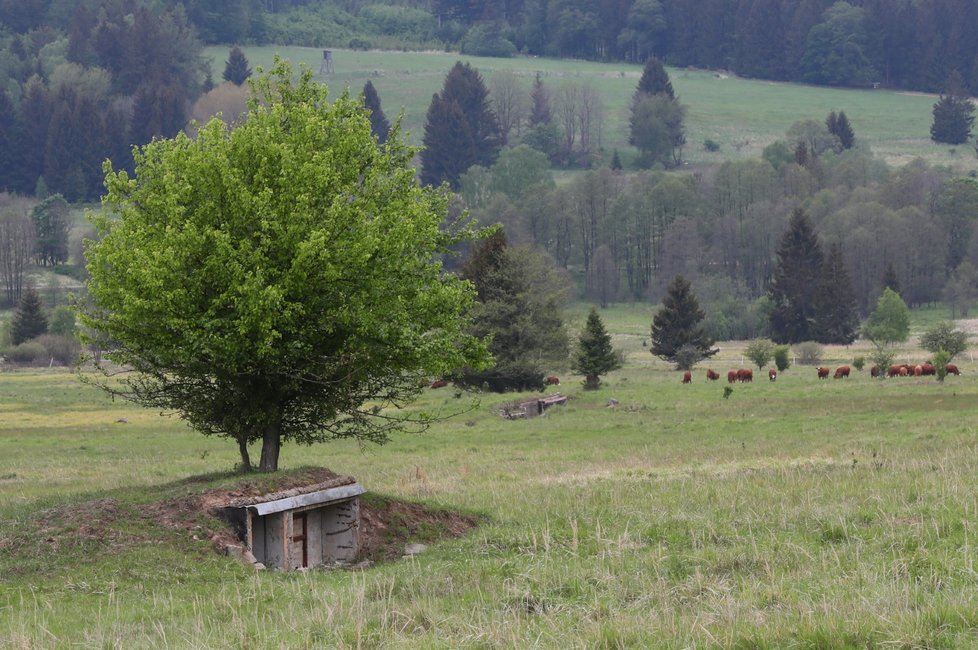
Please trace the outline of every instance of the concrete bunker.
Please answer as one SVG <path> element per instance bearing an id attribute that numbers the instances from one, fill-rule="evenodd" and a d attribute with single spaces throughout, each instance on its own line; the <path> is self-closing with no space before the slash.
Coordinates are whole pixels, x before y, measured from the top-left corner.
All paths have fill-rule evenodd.
<path id="1" fill-rule="evenodd" d="M 293 570 L 329 564 L 354 562 L 358 556 L 360 541 L 360 511 L 359 496 L 366 491 L 351 477 L 340 476 L 321 483 L 276 493 L 234 500 L 224 510 L 224 517 L 232 526 L 238 536 L 257 561 L 269 568 Z"/>

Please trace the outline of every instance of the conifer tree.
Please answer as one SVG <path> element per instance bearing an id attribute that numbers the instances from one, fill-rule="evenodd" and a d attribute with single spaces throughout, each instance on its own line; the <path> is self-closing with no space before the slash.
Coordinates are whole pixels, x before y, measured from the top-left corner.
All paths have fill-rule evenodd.
<path id="1" fill-rule="evenodd" d="M 391 127 L 381 107 L 380 99 L 372 82 L 368 80 L 363 89 L 363 101 L 365 106 L 370 112 L 371 131 L 381 144 L 386 142 Z"/>
<path id="2" fill-rule="evenodd" d="M 945 91 L 933 108 L 933 120 L 931 128 L 931 139 L 935 142 L 951 144 L 962 144 L 970 139 L 971 131 L 975 118 L 974 113 L 975 109 L 966 91 L 963 79 L 955 69 L 949 76 L 945 86 Z"/>
<path id="3" fill-rule="evenodd" d="M 857 338 L 859 324 L 856 301 L 851 280 L 843 258 L 842 248 L 839 243 L 832 243 L 822 266 L 822 270 L 814 299 L 815 323 L 815 340 L 821 343 L 849 345 Z"/>
<path id="4" fill-rule="evenodd" d="M 668 74 L 660 61 L 656 57 L 651 57 L 646 62 L 635 94 L 643 93 L 649 95 L 666 94 L 670 99 L 675 99 L 675 95 Z"/>
<path id="5" fill-rule="evenodd" d="M 778 343 L 796 343 L 815 339 L 815 296 L 817 284 L 822 271 L 823 255 L 818 239 L 805 212 L 798 207 L 792 213 L 788 228 L 782 237 L 777 253 L 777 262 L 772 283 L 768 293 L 772 306 L 769 320 L 772 340 Z"/>
<path id="6" fill-rule="evenodd" d="M 18 157 L 15 148 L 17 130 L 17 116 L 14 107 L 5 90 L 0 90 L 0 148 L 5 154 L 0 160 L 0 191 L 11 191 L 15 189 L 15 176 L 17 169 L 17 161 Z"/>
<path id="7" fill-rule="evenodd" d="M 432 186 L 446 181 L 454 189 L 458 189 L 460 176 L 473 165 L 491 166 L 497 156 L 502 144 L 501 132 L 497 117 L 490 105 L 488 91 L 480 74 L 468 64 L 458 62 L 447 75 L 441 93 L 434 95 L 426 117 L 424 144 L 425 148 L 421 154 L 421 182 Z"/>
<path id="8" fill-rule="evenodd" d="M 222 77 L 224 80 L 240 86 L 253 74 L 248 61 L 239 46 L 236 45 L 231 48 Z"/>
<path id="9" fill-rule="evenodd" d="M 682 275 L 677 275 L 669 286 L 661 308 L 654 317 L 651 328 L 651 353 L 659 358 L 677 364 L 678 369 L 688 369 L 698 360 L 712 356 L 719 351 L 712 348 L 714 342 L 705 332 L 702 326 L 705 314 L 700 307 L 688 281 Z"/>
<path id="10" fill-rule="evenodd" d="M 619 356 L 613 349 L 610 335 L 606 330 L 596 308 L 592 306 L 583 330 L 580 335 L 572 364 L 573 371 L 585 376 L 585 389 L 597 389 L 600 384 L 600 376 L 622 367 Z"/>
<path id="11" fill-rule="evenodd" d="M 544 85 L 539 72 L 537 72 L 531 92 L 531 111 L 528 122 L 531 127 L 543 124 L 549 124 L 552 119 L 549 91 Z"/>
<path id="12" fill-rule="evenodd" d="M 902 295 L 898 277 L 892 262 L 888 262 L 881 283 L 883 289 L 889 288 L 898 294 Z"/>
<path id="13" fill-rule="evenodd" d="M 47 333 L 47 320 L 43 310 L 41 300 L 33 285 L 28 284 L 25 288 L 18 303 L 11 321 L 11 343 L 17 345 L 41 335 Z"/>
<path id="14" fill-rule="evenodd" d="M 844 112 L 835 113 L 833 110 L 826 118 L 826 127 L 829 132 L 836 137 L 842 150 L 851 149 L 855 143 L 855 136 L 851 125 L 847 117 Z"/>

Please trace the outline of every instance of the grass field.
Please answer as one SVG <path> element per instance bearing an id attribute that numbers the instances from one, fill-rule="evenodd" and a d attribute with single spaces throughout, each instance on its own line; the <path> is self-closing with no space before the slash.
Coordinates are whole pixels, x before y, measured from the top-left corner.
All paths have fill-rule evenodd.
<path id="1" fill-rule="evenodd" d="M 869 144 L 875 153 L 892 164 L 902 164 L 918 156 L 935 163 L 951 165 L 964 173 L 978 168 L 973 146 L 951 147 L 930 142 L 929 133 L 935 96 L 884 90 L 841 89 L 743 79 L 703 70 L 670 69 L 671 80 L 681 101 L 688 106 L 686 159 L 693 165 L 718 163 L 724 160 L 758 157 L 765 146 L 782 137 L 795 120 L 812 119 L 823 121 L 830 111 L 846 111 L 859 140 Z M 500 59 L 462 56 L 454 53 L 357 51 L 337 49 L 333 51 L 334 73 L 318 76 L 338 92 L 347 87 L 358 93 L 369 78 L 377 89 L 385 112 L 391 120 L 403 106 L 405 126 L 416 143 L 421 141 L 426 113 L 433 93 L 439 92 L 448 69 L 458 60 L 470 62 L 488 80 L 496 70 L 510 70 L 525 78 L 528 89 L 537 71 L 552 89 L 565 80 L 593 83 L 603 98 L 607 115 L 603 143 L 609 157 L 616 147 L 627 160 L 631 150 L 627 143 L 628 111 L 642 66 L 533 58 Z M 297 64 L 303 63 L 318 72 L 323 55 L 320 49 L 272 46 L 244 48 L 251 65 L 269 66 L 275 52 Z M 206 51 L 218 79 L 228 55 L 226 47 L 209 47 Z M 708 137 L 721 145 L 720 152 L 709 153 L 702 146 Z"/>
<path id="2" fill-rule="evenodd" d="M 707 384 L 701 367 L 690 386 L 642 347 L 646 316 L 638 307 L 617 307 L 604 313 L 617 343 L 628 351 L 628 364 L 595 392 L 582 391 L 577 378 L 562 376 L 569 404 L 535 420 L 504 421 L 495 414 L 496 406 L 514 396 L 485 396 L 476 409 L 439 425 L 425 435 L 401 435 L 386 446 L 362 449 L 348 442 L 282 450 L 285 469 L 317 464 L 352 474 L 374 494 L 483 515 L 484 523 L 462 539 L 440 542 L 414 559 L 379 564 L 365 571 L 255 572 L 215 553 L 202 532 L 166 530 L 137 516 L 160 500 L 234 482 L 235 445 L 190 432 L 176 420 L 107 399 L 65 372 L 23 371 L 0 373 L 0 647 L 237 648 L 970 648 L 978 644 L 978 573 L 974 567 L 978 500 L 978 366 L 965 354 L 962 374 L 941 385 L 932 380 L 871 380 L 865 370 L 846 381 L 818 381 L 811 367 L 793 367 L 776 381 L 737 385 L 724 400 L 724 383 Z M 709 365 L 722 371 L 739 366 L 743 344 L 729 342 Z M 460 402 L 446 389 L 429 392 L 417 408 L 457 409 Z M 848 362 L 862 347 L 827 349 L 828 365 Z M 900 357 L 923 358 L 924 352 L 907 347 Z"/>

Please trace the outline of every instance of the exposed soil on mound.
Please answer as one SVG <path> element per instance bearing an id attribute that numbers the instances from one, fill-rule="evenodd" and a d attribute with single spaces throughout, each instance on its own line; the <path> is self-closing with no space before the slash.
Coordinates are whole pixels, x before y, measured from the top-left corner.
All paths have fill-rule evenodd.
<path id="1" fill-rule="evenodd" d="M 148 543 L 160 543 L 159 534 L 153 534 L 153 527 L 160 526 L 173 530 L 185 531 L 195 539 L 209 539 L 217 551 L 223 552 L 228 546 L 242 544 L 233 531 L 215 514 L 230 503 L 289 490 L 303 491 L 323 483 L 343 479 L 324 467 L 280 475 L 255 475 L 254 479 L 245 476 L 233 489 L 213 489 L 143 505 L 124 504 L 115 499 L 103 499 L 57 507 L 40 512 L 34 520 L 10 537 L 0 536 L 0 550 L 13 554 L 38 552 L 38 545 L 52 550 L 71 545 L 96 546 L 108 552 L 118 551 Z M 463 535 L 478 524 L 478 518 L 451 511 L 429 509 L 419 504 L 400 501 L 368 493 L 361 497 L 360 559 L 379 561 L 395 559 L 403 556 L 406 543 L 427 543 Z M 189 478 L 181 484 L 189 486 L 201 481 Z"/>

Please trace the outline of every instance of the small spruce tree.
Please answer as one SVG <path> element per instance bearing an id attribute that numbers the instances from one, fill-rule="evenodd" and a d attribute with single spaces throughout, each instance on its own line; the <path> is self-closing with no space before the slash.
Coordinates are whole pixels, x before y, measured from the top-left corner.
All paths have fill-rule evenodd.
<path id="1" fill-rule="evenodd" d="M 949 144 L 961 144 L 970 140 L 971 130 L 975 119 L 974 114 L 975 109 L 965 89 L 964 83 L 960 74 L 955 69 L 949 76 L 945 86 L 945 91 L 933 107 L 933 120 L 930 132 L 932 141 Z"/>
<path id="2" fill-rule="evenodd" d="M 800 208 L 793 211 L 788 228 L 782 237 L 777 253 L 777 264 L 768 294 L 772 304 L 769 320 L 772 340 L 778 343 L 796 343 L 815 339 L 815 296 L 824 258 L 818 239 L 805 212 Z"/>
<path id="3" fill-rule="evenodd" d="M 662 306 L 653 319 L 651 330 L 651 353 L 666 361 L 677 364 L 679 370 L 689 370 L 697 361 L 715 355 L 719 350 L 712 348 L 714 341 L 706 334 L 702 325 L 705 315 L 691 289 L 690 283 L 678 274 L 669 287 Z M 688 346 L 695 350 L 696 355 L 690 355 L 683 352 L 683 348 Z"/>
<path id="4" fill-rule="evenodd" d="M 371 81 L 368 80 L 363 89 L 363 102 L 365 106 L 370 112 L 371 129 L 378 142 L 382 144 L 386 142 L 391 127 L 381 107 L 380 99 Z"/>
<path id="5" fill-rule="evenodd" d="M 240 86 L 252 75 L 252 71 L 249 66 L 249 62 L 239 46 L 235 45 L 230 51 L 228 59 L 222 76 L 224 80 Z"/>
<path id="6" fill-rule="evenodd" d="M 584 328 L 579 337 L 577 348 L 572 363 L 573 370 L 585 377 L 584 389 L 597 389 L 600 384 L 600 376 L 622 367 L 619 356 L 612 347 L 610 335 L 606 330 L 596 308 L 592 307 Z"/>
<path id="7" fill-rule="evenodd" d="M 11 323 L 11 343 L 17 345 L 46 333 L 48 325 L 40 297 L 33 285 L 28 285 L 23 292 L 15 310 Z"/>

